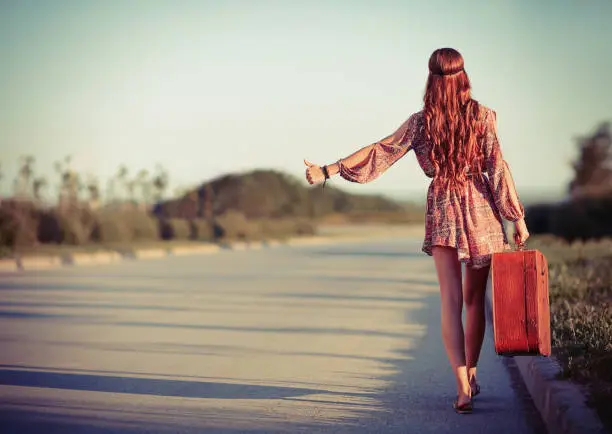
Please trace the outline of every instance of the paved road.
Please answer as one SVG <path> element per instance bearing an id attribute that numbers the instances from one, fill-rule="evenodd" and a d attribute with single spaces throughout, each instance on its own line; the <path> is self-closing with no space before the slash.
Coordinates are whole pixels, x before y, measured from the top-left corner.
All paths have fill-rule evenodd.
<path id="1" fill-rule="evenodd" d="M 274 432 L 439 433 L 541 433 L 543 427 L 511 364 L 495 355 L 488 335 L 481 367 L 482 394 L 476 399 L 477 412 L 467 416 L 456 415 L 451 408 L 455 384 L 440 341 L 438 292 L 432 261 L 419 251 L 420 239 L 409 238 L 328 245 L 274 248 L 255 251 L 225 251 L 215 254 L 72 268 L 0 277 L 0 433 L 130 433 L 159 432 L 270 433 Z"/>

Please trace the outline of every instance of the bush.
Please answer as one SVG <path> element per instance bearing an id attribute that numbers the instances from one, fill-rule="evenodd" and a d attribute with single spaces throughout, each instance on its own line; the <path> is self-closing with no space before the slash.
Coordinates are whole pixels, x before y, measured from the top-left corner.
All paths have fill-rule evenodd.
<path id="1" fill-rule="evenodd" d="M 284 219 L 262 219 L 257 222 L 261 236 L 262 238 L 284 239 L 295 236 L 315 235 L 317 231 L 315 223 L 311 219 L 294 218 L 296 219 L 286 218 Z"/>
<path id="2" fill-rule="evenodd" d="M 259 225 L 260 231 L 263 237 L 275 239 L 284 239 L 289 237 L 293 235 L 293 225 L 291 219 L 263 219 L 258 221 Z"/>
<path id="3" fill-rule="evenodd" d="M 137 241 L 151 241 L 160 239 L 157 219 L 153 217 L 149 214 L 143 211 L 138 211 L 134 210 L 125 212 L 124 219 L 131 233 L 132 240 Z"/>
<path id="4" fill-rule="evenodd" d="M 191 237 L 190 238 L 195 240 L 206 241 L 212 241 L 214 238 L 214 228 L 212 223 L 207 220 L 203 219 L 195 219 L 189 221 Z"/>
<path id="5" fill-rule="evenodd" d="M 577 240 L 599 239 L 612 236 L 612 195 L 593 197 L 583 197 L 559 204 L 542 204 L 530 206 L 526 210 L 525 220 L 531 234 L 552 234 L 571 242 Z"/>
<path id="6" fill-rule="evenodd" d="M 214 234 L 216 239 L 227 240 L 250 240 L 255 239 L 261 236 L 261 232 L 260 225 L 255 222 L 249 222 L 243 214 L 234 210 L 230 210 L 215 218 L 214 227 Z"/>
<path id="7" fill-rule="evenodd" d="M 316 233 L 316 227 L 314 223 L 310 220 L 304 219 L 296 219 L 293 224 L 294 232 L 295 234 L 300 236 L 315 235 Z"/>
<path id="8" fill-rule="evenodd" d="M 174 240 L 178 239 L 183 240 L 192 239 L 192 229 L 189 221 L 182 219 L 160 219 L 159 222 L 159 227 L 160 235 L 163 240 Z"/>
<path id="9" fill-rule="evenodd" d="M 103 243 L 124 243 L 136 241 L 149 241 L 158 240 L 159 236 L 157 220 L 145 212 L 134 210 L 109 210 L 100 211 L 95 218 L 95 226 L 91 237 L 93 241 Z"/>
<path id="10" fill-rule="evenodd" d="M 551 219 L 557 206 L 553 204 L 539 204 L 537 205 L 533 205 L 526 208 L 525 221 L 529 230 L 530 234 L 534 235 L 537 234 L 547 234 L 551 233 Z"/>
<path id="11" fill-rule="evenodd" d="M 83 245 L 90 241 L 90 233 L 85 227 L 79 219 L 71 218 L 71 216 L 63 215 L 57 215 L 61 230 L 61 243 L 68 245 Z"/>
<path id="12" fill-rule="evenodd" d="M 38 240 L 42 243 L 50 243 L 61 244 L 63 236 L 62 231 L 62 225 L 56 213 L 52 211 L 41 212 L 38 224 L 37 233 Z"/>
<path id="13" fill-rule="evenodd" d="M 87 211 L 76 209 L 72 209 L 63 212 L 56 210 L 43 211 L 40 215 L 37 231 L 38 239 L 41 243 L 49 243 L 73 245 L 82 245 L 88 243 L 91 239 L 92 233 L 95 228 L 95 221 L 93 216 Z"/>
<path id="14" fill-rule="evenodd" d="M 1 202 L 0 209 L 0 245 L 6 249 L 13 249 L 23 247 L 29 247 L 37 245 L 37 237 L 38 213 L 32 203 L 23 201 L 6 200 Z"/>
<path id="15" fill-rule="evenodd" d="M 98 216 L 97 218 L 95 227 L 92 233 L 92 241 L 105 244 L 108 243 L 118 243 L 131 242 L 133 239 L 133 235 L 131 230 L 122 219 L 117 217 L 117 213 L 112 214 L 108 213 L 105 213 Z"/>
<path id="16" fill-rule="evenodd" d="M 550 218 L 551 232 L 570 241 L 578 239 L 596 239 L 608 236 L 612 236 L 612 197 L 583 198 L 558 205 Z"/>

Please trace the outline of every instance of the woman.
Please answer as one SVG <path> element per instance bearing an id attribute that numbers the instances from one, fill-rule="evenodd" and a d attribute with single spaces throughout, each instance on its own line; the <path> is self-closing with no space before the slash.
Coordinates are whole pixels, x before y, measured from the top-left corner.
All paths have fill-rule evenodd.
<path id="1" fill-rule="evenodd" d="M 351 182 L 366 183 L 375 179 L 411 150 L 415 152 L 419 165 L 427 176 L 432 178 L 427 196 L 425 237 L 422 248 L 423 252 L 433 257 L 439 281 L 441 297 L 441 323 L 444 345 L 457 382 L 457 397 L 453 405 L 458 414 L 472 412 L 472 398 L 481 391 L 476 378 L 477 364 L 483 341 L 485 328 L 485 293 L 492 253 L 510 249 L 502 221 L 502 217 L 515 223 L 515 242 L 522 246 L 529 236 L 524 219 L 524 209 L 517 195 L 509 168 L 503 158 L 497 134 L 495 112 L 471 98 L 470 85 L 461 54 L 450 47 L 434 51 L 430 58 L 423 110 L 412 115 L 391 135 L 358 151 L 334 164 L 320 166 L 307 162 L 306 177 L 310 184 L 320 183 L 337 174 Z M 461 317 L 464 302 L 466 306 L 465 334 Z M 466 271 L 462 285 L 462 261 Z"/>

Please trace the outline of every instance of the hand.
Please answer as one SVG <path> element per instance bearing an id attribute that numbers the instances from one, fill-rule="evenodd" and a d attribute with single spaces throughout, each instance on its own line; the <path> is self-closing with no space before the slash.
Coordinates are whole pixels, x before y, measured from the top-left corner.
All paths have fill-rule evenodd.
<path id="1" fill-rule="evenodd" d="M 515 222 L 515 227 L 514 240 L 518 247 L 523 247 L 526 241 L 530 235 L 528 231 L 524 219 Z"/>
<path id="2" fill-rule="evenodd" d="M 325 181 L 325 176 L 321 167 L 309 162 L 306 160 L 304 160 L 305 165 L 307 166 L 306 171 L 306 178 L 310 185 L 317 184 L 321 183 Z"/>

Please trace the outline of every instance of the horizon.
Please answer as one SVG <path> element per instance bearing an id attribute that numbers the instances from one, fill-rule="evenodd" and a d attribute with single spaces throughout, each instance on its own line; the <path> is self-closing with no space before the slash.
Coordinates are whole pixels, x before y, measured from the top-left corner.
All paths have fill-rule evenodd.
<path id="1" fill-rule="evenodd" d="M 261 169 L 279 170 L 303 179 L 303 159 L 326 165 L 392 133 L 412 112 L 420 110 L 429 54 L 440 46 L 454 46 L 464 55 L 475 98 L 496 110 L 502 151 L 512 170 L 520 196 L 536 192 L 564 192 L 573 174 L 569 163 L 577 156 L 575 137 L 591 134 L 602 122 L 612 120 L 612 89 L 602 71 L 612 70 L 612 53 L 606 41 L 611 40 L 612 2 L 595 0 L 585 4 L 517 1 L 510 4 L 482 4 L 473 0 L 458 4 L 387 1 L 284 3 L 272 1 L 180 2 L 76 2 L 67 0 L 52 2 L 18 2 L 0 5 L 0 55 L 6 65 L 0 72 L 0 143 L 3 178 L 0 192 L 8 195 L 20 155 L 36 156 L 35 172 L 48 178 L 52 186 L 57 182 L 52 165 L 67 155 L 73 155 L 75 171 L 99 177 L 101 189 L 122 163 L 134 174 L 142 167 L 151 171 L 161 162 L 170 174 L 169 195 L 178 187 L 189 188 L 225 174 Z M 380 178 L 365 186 L 334 180 L 334 185 L 350 193 L 381 194 L 391 197 L 424 197 L 428 182 L 411 153 Z"/>

